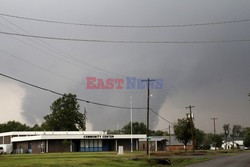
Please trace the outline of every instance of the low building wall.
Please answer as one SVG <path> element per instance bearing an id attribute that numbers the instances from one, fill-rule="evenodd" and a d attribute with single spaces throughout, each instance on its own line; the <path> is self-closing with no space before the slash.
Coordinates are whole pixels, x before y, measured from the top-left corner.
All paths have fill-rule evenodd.
<path id="1" fill-rule="evenodd" d="M 48 143 L 48 152 L 70 152 L 70 144 L 68 145 L 63 145 L 63 140 L 49 140 Z"/>
<path id="2" fill-rule="evenodd" d="M 10 144 L 11 142 L 11 136 L 1 136 L 0 139 L 0 144 Z"/>
<path id="3" fill-rule="evenodd" d="M 188 150 L 192 150 L 192 145 L 187 145 L 185 148 L 184 145 L 172 145 L 170 146 L 166 146 L 166 150 L 170 151 L 179 150 L 186 150 L 184 149 Z"/>
<path id="4" fill-rule="evenodd" d="M 12 151 L 12 144 L 0 144 L 0 147 L 3 147 L 4 153 L 10 154 Z"/>

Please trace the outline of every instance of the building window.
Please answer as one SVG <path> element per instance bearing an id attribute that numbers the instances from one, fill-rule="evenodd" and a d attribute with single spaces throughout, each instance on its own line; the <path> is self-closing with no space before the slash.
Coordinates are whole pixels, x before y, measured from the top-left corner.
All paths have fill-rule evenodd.
<path id="1" fill-rule="evenodd" d="M 28 149 L 32 149 L 32 143 L 30 142 L 28 142 Z"/>

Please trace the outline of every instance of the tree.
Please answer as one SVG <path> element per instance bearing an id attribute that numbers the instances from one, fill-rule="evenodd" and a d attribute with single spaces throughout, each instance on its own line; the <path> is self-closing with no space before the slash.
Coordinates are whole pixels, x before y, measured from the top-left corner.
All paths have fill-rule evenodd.
<path id="1" fill-rule="evenodd" d="M 174 126 L 174 131 L 176 135 L 177 140 L 178 140 L 184 144 L 185 147 L 189 141 L 190 142 L 192 136 L 191 129 L 191 124 L 189 120 L 190 119 L 184 118 L 182 119 L 178 119 L 178 121 Z"/>
<path id="2" fill-rule="evenodd" d="M 250 127 L 245 127 L 244 129 L 243 127 L 242 134 L 243 138 L 246 134 L 246 133 L 250 132 Z"/>
<path id="3" fill-rule="evenodd" d="M 227 138 L 230 132 L 230 124 L 224 124 L 223 127 L 224 133 Z"/>
<path id="4" fill-rule="evenodd" d="M 242 135 L 242 129 L 240 125 L 233 125 L 232 129 L 232 133 L 231 136 L 233 139 L 233 148 L 234 150 L 234 145 L 235 137 L 240 137 L 238 136 Z"/>
<path id="5" fill-rule="evenodd" d="M 205 135 L 203 145 L 203 147 L 201 148 L 206 149 L 210 149 L 211 146 L 220 148 L 222 144 L 222 139 L 221 135 L 217 134 L 213 134 L 210 133 L 206 134 Z"/>
<path id="6" fill-rule="evenodd" d="M 244 138 L 243 143 L 244 141 L 244 146 L 246 147 L 250 147 L 250 131 L 249 131 L 245 134 Z"/>
<path id="7" fill-rule="evenodd" d="M 149 132 L 150 136 L 167 136 L 168 134 L 168 133 L 161 130 L 155 130 L 157 131 L 153 130 L 150 130 L 150 134 Z"/>
<path id="8" fill-rule="evenodd" d="M 233 125 L 233 129 L 232 130 L 235 137 L 243 137 L 243 129 L 241 125 Z"/>
<path id="9" fill-rule="evenodd" d="M 0 133 L 4 132 L 17 131 L 26 131 L 31 130 L 31 128 L 25 124 L 23 124 L 17 121 L 9 121 L 6 123 L 0 124 Z"/>
<path id="10" fill-rule="evenodd" d="M 201 149 L 203 145 L 205 134 L 203 131 L 195 128 L 194 134 L 195 142 L 195 148 L 197 149 Z"/>
<path id="11" fill-rule="evenodd" d="M 44 131 L 49 131 L 50 129 L 47 123 L 45 122 L 43 122 L 40 127 L 42 127 L 40 128 Z"/>
<path id="12" fill-rule="evenodd" d="M 146 130 L 147 130 L 146 126 L 142 121 L 141 123 L 137 122 L 133 122 L 132 125 L 132 133 L 135 134 L 146 134 Z M 123 133 L 126 134 L 131 134 L 131 122 L 130 122 L 122 128 Z"/>
<path id="13" fill-rule="evenodd" d="M 209 134 L 205 134 L 202 148 L 202 149 L 206 150 L 211 148 L 210 147 L 212 146 L 213 141 L 212 140 L 212 136 L 215 134 L 207 133 Z"/>
<path id="14" fill-rule="evenodd" d="M 222 139 L 220 135 L 218 134 L 213 134 L 212 137 L 212 144 L 215 148 L 216 147 L 220 148 L 222 144 Z"/>
<path id="15" fill-rule="evenodd" d="M 34 125 L 34 126 L 29 129 L 32 131 L 40 131 L 45 130 L 37 124 Z"/>
<path id="16" fill-rule="evenodd" d="M 44 117 L 45 121 L 42 126 L 43 127 L 47 129 L 45 130 L 64 131 L 68 131 L 85 130 L 86 128 L 86 115 L 82 113 L 79 112 L 80 108 L 80 106 L 78 103 L 76 95 L 69 93 L 70 94 L 65 94 L 61 97 L 55 101 L 54 101 L 50 107 L 50 109 L 52 112 L 51 114 L 47 115 Z"/>
<path id="17" fill-rule="evenodd" d="M 135 134 L 146 134 L 146 129 L 147 131 L 146 125 L 142 122 L 133 122 L 132 125 L 132 133 Z M 124 126 L 121 130 L 107 130 L 107 133 L 110 134 L 131 134 L 131 122 L 130 122 Z M 149 133 L 150 136 L 167 136 L 168 134 L 168 133 L 161 130 L 150 130 Z"/>

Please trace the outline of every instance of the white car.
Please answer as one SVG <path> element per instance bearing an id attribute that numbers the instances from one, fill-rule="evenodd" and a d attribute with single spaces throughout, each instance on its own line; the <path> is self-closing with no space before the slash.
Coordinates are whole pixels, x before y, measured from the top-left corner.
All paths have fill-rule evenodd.
<path id="1" fill-rule="evenodd" d="M 0 147 L 0 155 L 4 153 L 4 151 L 3 147 Z"/>

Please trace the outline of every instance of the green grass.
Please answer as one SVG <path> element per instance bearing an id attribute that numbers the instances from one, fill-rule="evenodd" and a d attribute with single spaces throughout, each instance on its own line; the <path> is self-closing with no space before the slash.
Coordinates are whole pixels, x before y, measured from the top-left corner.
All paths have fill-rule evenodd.
<path id="1" fill-rule="evenodd" d="M 122 166 L 126 167 L 133 166 L 143 166 L 147 165 L 147 163 L 142 161 L 137 161 L 129 160 L 129 156 L 119 156 L 115 154 L 117 153 L 55 153 L 56 154 L 52 153 L 48 154 L 22 154 L 8 155 L 0 156 L 0 166 L 25 167 L 38 167 L 42 166 L 53 167 L 65 167 L 88 166 L 101 166 L 105 167 L 112 166 Z"/>
<path id="2" fill-rule="evenodd" d="M 38 154 L 23 154 L 1 155 L 0 158 L 0 167 L 9 167 L 7 166 L 16 167 L 73 167 L 77 167 L 81 166 L 85 167 L 115 167 L 119 166 L 124 167 L 129 167 L 133 166 L 134 167 L 161 166 L 154 163 L 150 163 L 145 155 L 145 152 L 136 152 L 131 155 L 130 153 L 126 153 L 123 155 L 118 155 L 114 152 L 100 152 L 96 153 L 60 153 Z M 195 163 L 206 160 L 208 159 L 203 157 L 195 158 L 187 158 L 183 157 L 175 158 L 171 158 L 172 164 L 171 166 L 176 167 L 181 167 L 190 164 Z M 132 160 L 133 157 L 139 157 L 139 160 Z M 152 158 L 156 158 L 156 156 L 152 156 Z"/>

